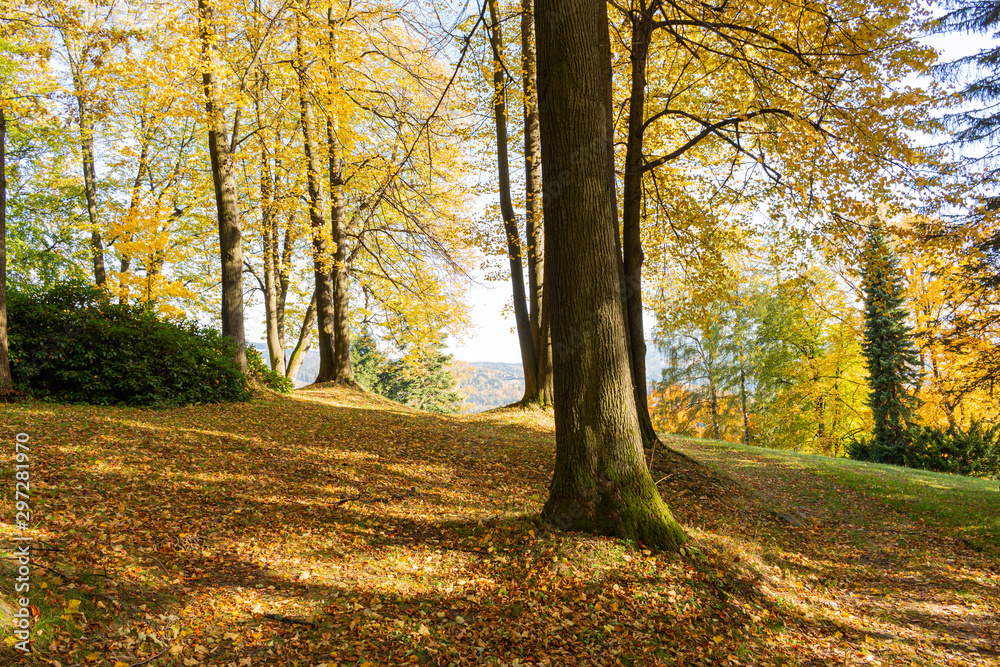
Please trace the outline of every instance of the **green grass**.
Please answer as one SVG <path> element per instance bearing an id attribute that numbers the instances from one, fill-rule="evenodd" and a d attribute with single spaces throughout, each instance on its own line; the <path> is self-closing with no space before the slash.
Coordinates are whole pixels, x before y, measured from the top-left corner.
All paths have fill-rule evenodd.
<path id="1" fill-rule="evenodd" d="M 683 441 L 748 453 L 778 461 L 793 468 L 804 469 L 853 489 L 916 519 L 923 519 L 947 530 L 976 548 L 1000 552 L 1000 481 L 912 469 L 897 466 L 862 462 L 847 459 L 708 440 L 679 438 Z"/>

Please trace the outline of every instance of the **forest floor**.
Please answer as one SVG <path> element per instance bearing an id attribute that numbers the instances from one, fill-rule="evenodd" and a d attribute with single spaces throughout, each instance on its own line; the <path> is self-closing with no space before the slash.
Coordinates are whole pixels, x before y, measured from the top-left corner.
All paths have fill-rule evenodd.
<path id="1" fill-rule="evenodd" d="M 225 666 L 538 665 L 1000 665 L 1000 548 L 996 542 L 997 484 L 939 476 L 721 444 L 675 439 L 655 453 L 653 478 L 692 540 L 680 554 L 658 554 L 608 538 L 552 532 L 538 520 L 555 457 L 551 415 L 540 410 L 504 409 L 482 414 L 445 417 L 416 412 L 352 390 L 312 385 L 288 397 L 268 394 L 249 403 L 151 410 L 24 403 L 0 408 L 3 460 L 14 461 L 15 433 L 29 433 L 31 530 L 16 528 L 11 465 L 5 465 L 1 529 L 5 547 L 19 534 L 35 537 L 29 572 L 33 654 L 22 659 L 9 632 L 0 644 L 0 664 Z M 0 616 L 15 613 L 16 547 L 9 547 L 0 569 Z M 965 508 L 956 515 L 926 501 L 933 496 Z"/>

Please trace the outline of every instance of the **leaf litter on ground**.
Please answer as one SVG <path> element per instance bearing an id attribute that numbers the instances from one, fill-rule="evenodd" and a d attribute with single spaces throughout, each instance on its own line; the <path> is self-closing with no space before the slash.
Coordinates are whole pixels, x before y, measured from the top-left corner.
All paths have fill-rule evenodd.
<path id="1" fill-rule="evenodd" d="M 815 471 L 748 450 L 672 438 L 653 455 L 652 474 L 669 506 L 693 538 L 680 554 L 657 553 L 616 539 L 553 531 L 538 519 L 555 457 L 551 414 L 538 409 L 507 408 L 474 415 L 440 416 L 414 411 L 354 389 L 314 385 L 287 397 L 265 393 L 250 403 L 150 410 L 25 403 L 5 407 L 2 430 L 9 443 L 22 430 L 32 437 L 32 601 L 38 610 L 29 657 L 15 652 L 10 634 L 0 649 L 0 662 L 70 666 L 201 665 L 220 667 L 338 665 L 996 665 L 1000 659 L 1000 579 L 995 552 L 977 550 L 942 527 L 921 522 Z M 14 561 L 4 560 L 2 616 L 14 610 Z M 5 494 L 1 531 L 14 536 L 12 494 Z"/>

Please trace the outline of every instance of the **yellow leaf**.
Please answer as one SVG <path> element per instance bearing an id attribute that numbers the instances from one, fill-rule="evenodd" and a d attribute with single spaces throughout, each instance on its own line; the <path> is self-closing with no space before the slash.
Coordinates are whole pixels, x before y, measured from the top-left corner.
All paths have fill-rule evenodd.
<path id="1" fill-rule="evenodd" d="M 101 656 L 97 653 L 96 652 L 90 654 L 86 656 L 85 660 L 92 662 L 96 662 L 100 660 Z"/>
<path id="2" fill-rule="evenodd" d="M 69 613 L 76 613 L 79 611 L 80 601 L 79 599 L 73 599 L 67 602 L 66 609 Z"/>

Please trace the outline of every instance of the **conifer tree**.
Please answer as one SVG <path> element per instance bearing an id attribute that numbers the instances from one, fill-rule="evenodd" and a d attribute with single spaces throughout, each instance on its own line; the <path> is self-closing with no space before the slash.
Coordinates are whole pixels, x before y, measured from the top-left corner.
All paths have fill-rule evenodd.
<path id="1" fill-rule="evenodd" d="M 876 222 L 869 229 L 862 272 L 862 288 L 865 299 L 865 320 L 862 350 L 869 373 L 869 390 L 868 403 L 873 413 L 874 429 L 871 451 L 873 460 L 888 463 L 901 463 L 908 440 L 908 429 L 914 407 L 914 399 L 907 391 L 916 379 L 918 359 L 911 335 L 911 329 L 906 323 L 908 314 L 905 308 L 898 259 L 887 238 L 884 229 Z"/>

